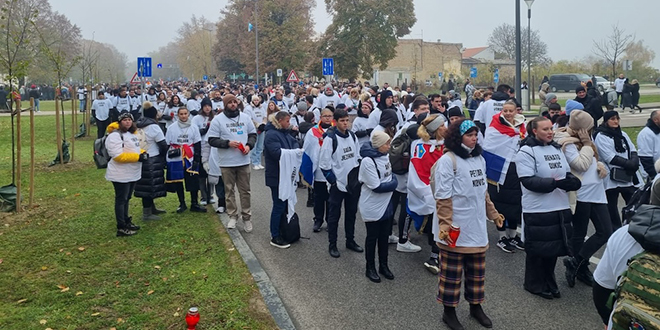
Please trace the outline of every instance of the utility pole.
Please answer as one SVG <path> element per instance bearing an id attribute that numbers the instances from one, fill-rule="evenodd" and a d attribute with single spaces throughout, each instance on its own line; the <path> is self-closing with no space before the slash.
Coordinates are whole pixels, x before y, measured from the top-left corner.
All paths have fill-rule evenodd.
<path id="1" fill-rule="evenodd" d="M 258 0 L 255 0 L 255 21 L 254 26 L 255 34 L 256 54 L 256 73 L 255 78 L 258 86 L 259 82 L 259 49 L 258 28 Z"/>
<path id="2" fill-rule="evenodd" d="M 516 98 L 519 99 L 521 98 L 521 77 L 522 73 L 521 62 L 521 26 L 520 3 L 521 0 L 515 0 L 516 12 L 516 67 L 515 88 Z"/>

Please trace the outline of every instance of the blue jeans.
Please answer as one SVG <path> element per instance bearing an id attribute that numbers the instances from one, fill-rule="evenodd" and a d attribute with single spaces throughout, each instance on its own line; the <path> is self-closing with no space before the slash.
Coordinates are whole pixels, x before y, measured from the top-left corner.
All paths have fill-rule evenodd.
<path id="1" fill-rule="evenodd" d="M 36 98 L 35 100 L 34 98 L 34 111 L 35 111 L 39 112 L 40 110 L 40 99 Z"/>
<path id="2" fill-rule="evenodd" d="M 261 165 L 261 156 L 264 148 L 264 144 L 265 132 L 260 133 L 262 134 L 258 134 L 257 141 L 254 148 L 251 152 L 250 154 L 251 160 L 252 165 Z"/>
<path id="3" fill-rule="evenodd" d="M 79 100 L 79 110 L 82 111 L 80 112 L 85 111 L 86 101 L 84 100 Z"/>
<path id="4" fill-rule="evenodd" d="M 271 195 L 273 203 L 270 219 L 270 229 L 272 238 L 278 237 L 280 235 L 279 231 L 281 216 L 286 212 L 287 208 L 287 202 L 279 199 L 278 187 L 270 187 L 271 191 Z"/>

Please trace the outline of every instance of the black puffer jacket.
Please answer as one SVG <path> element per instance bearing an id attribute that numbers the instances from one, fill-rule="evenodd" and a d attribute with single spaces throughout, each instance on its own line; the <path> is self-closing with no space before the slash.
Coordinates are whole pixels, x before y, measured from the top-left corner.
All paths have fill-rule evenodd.
<path id="1" fill-rule="evenodd" d="M 488 193 L 497 210 L 507 219 L 511 219 L 520 224 L 520 222 L 522 211 L 522 203 L 521 205 L 522 192 L 516 169 L 515 163 L 511 162 L 506 174 L 504 184 L 500 185 L 496 183 L 488 185 Z"/>
<path id="2" fill-rule="evenodd" d="M 164 171 L 166 164 L 165 158 L 167 147 L 165 140 L 161 141 L 149 141 L 152 143 L 157 143 L 159 147 L 159 156 L 149 157 L 148 160 L 142 163 L 142 175 L 140 180 L 136 183 L 134 196 L 140 198 L 152 198 L 165 197 L 167 193 L 165 182 Z M 144 128 L 150 125 L 158 125 L 157 121 L 151 118 L 141 117 L 136 124 L 138 128 Z"/>

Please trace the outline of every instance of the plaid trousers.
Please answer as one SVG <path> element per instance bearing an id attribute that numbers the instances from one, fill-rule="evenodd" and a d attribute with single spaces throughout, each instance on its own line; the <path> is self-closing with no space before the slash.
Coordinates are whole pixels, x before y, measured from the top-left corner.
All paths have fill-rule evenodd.
<path id="1" fill-rule="evenodd" d="M 465 299 L 471 304 L 481 304 L 485 298 L 485 253 L 467 254 L 457 253 L 441 249 L 439 256 L 439 262 L 440 270 L 438 274 L 438 292 L 437 301 L 445 306 L 455 307 L 459 304 L 461 283 L 463 274 L 465 274 Z"/>

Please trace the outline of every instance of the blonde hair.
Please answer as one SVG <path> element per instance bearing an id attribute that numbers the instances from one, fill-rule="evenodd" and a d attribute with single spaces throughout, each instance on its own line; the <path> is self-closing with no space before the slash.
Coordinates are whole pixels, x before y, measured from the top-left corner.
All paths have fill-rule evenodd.
<path id="1" fill-rule="evenodd" d="M 371 97 L 372 96 L 368 93 L 364 92 L 365 93 L 360 94 L 360 101 L 365 102 L 370 101 Z"/>
<path id="2" fill-rule="evenodd" d="M 430 132 L 427 130 L 426 126 L 429 124 L 439 116 L 439 114 L 434 114 L 426 117 L 422 122 L 419 127 L 417 131 L 418 136 L 422 141 L 427 142 L 431 140 Z M 441 125 L 435 132 L 434 140 L 443 140 L 443 136 L 445 129 L 444 125 Z"/>
<path id="3" fill-rule="evenodd" d="M 478 90 L 474 92 L 473 95 L 473 99 L 478 99 L 482 97 L 482 92 Z"/>
<path id="4" fill-rule="evenodd" d="M 631 83 L 632 84 L 638 84 L 639 83 L 637 79 L 633 79 Z"/>

